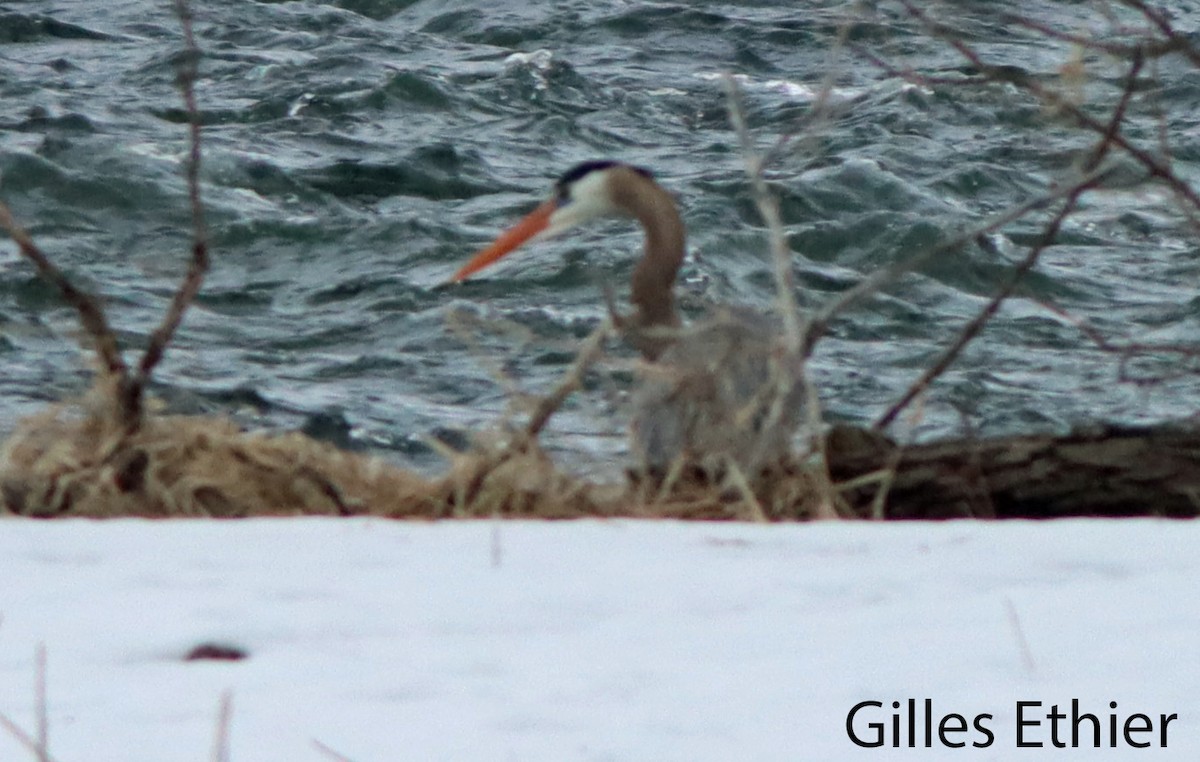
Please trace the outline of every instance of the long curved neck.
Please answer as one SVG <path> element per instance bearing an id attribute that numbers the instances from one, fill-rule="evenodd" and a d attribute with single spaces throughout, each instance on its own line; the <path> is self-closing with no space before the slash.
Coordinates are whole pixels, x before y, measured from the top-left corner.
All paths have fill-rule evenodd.
<path id="1" fill-rule="evenodd" d="M 645 232 L 644 252 L 631 277 L 631 301 L 636 309 L 634 320 L 636 329 L 673 328 L 680 324 L 673 293 L 675 281 L 684 258 L 686 243 L 686 232 L 674 200 L 668 193 L 651 180 L 631 170 L 615 177 L 611 190 L 614 203 L 640 222 Z M 646 339 L 635 343 L 647 358 L 655 359 L 670 341 Z"/>

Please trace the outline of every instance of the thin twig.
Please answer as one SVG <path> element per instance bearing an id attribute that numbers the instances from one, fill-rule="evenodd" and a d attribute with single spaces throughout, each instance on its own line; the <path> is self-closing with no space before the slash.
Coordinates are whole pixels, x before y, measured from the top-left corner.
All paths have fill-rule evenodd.
<path id="1" fill-rule="evenodd" d="M 504 552 L 504 548 L 500 518 L 498 514 L 492 517 L 492 524 L 490 532 L 490 564 L 492 568 L 500 568 L 503 564 Z"/>
<path id="2" fill-rule="evenodd" d="M 1119 366 L 1118 379 L 1122 382 L 1132 383 L 1136 385 L 1149 385 L 1173 378 L 1200 373 L 1200 368 L 1152 377 L 1133 377 L 1128 374 L 1127 369 L 1129 362 L 1136 358 L 1154 354 L 1175 355 L 1181 359 L 1192 358 L 1200 358 L 1200 344 L 1131 342 L 1118 343 L 1114 342 L 1085 320 L 1046 300 L 1029 298 L 1031 302 L 1040 306 L 1075 327 L 1101 351 L 1119 356 Z"/>
<path id="3" fill-rule="evenodd" d="M 49 755 L 48 737 L 49 733 L 47 684 L 46 676 L 47 664 L 45 644 L 39 642 L 35 655 L 35 698 L 37 717 L 36 725 L 37 737 L 37 744 L 40 751 L 39 757 L 43 760 L 47 759 Z"/>
<path id="4" fill-rule="evenodd" d="M 212 756 L 213 762 L 230 762 L 230 744 L 229 740 L 232 715 L 232 694 L 227 689 L 222 695 L 219 703 L 214 735 L 214 742 Z"/>
<path id="5" fill-rule="evenodd" d="M 768 427 L 776 426 L 785 413 L 784 407 L 791 399 L 793 390 L 798 383 L 804 392 L 807 427 L 815 435 L 824 425 L 819 393 L 806 372 L 805 336 L 810 331 L 797 303 L 792 254 L 780 214 L 778 200 L 768 187 L 765 178 L 765 160 L 757 151 L 745 119 L 738 87 L 732 76 L 723 77 L 731 125 L 738 136 L 747 174 L 758 211 L 767 226 L 776 290 L 776 308 L 783 325 L 782 358 L 776 358 L 772 365 L 775 384 L 775 397 L 769 409 Z M 825 451 L 824 436 L 813 436 L 812 446 L 819 456 L 816 476 L 821 508 L 818 512 L 820 518 L 836 518 L 834 489 Z"/>
<path id="6" fill-rule="evenodd" d="M 562 405 L 570 394 L 582 386 L 583 376 L 593 363 L 597 360 L 603 349 L 604 343 L 613 330 L 612 318 L 605 318 L 593 331 L 585 341 L 571 366 L 555 388 L 550 394 L 540 398 L 535 408 L 522 432 L 522 443 L 536 438 L 554 414 Z"/>
<path id="7" fill-rule="evenodd" d="M 317 750 L 335 762 L 352 762 L 351 758 L 342 755 L 320 741 L 313 739 L 312 744 Z"/>
<path id="8" fill-rule="evenodd" d="M 40 747 L 35 739 L 4 714 L 0 713 L 0 724 L 12 737 L 32 754 L 38 762 L 54 762 L 53 758 Z"/>
<path id="9" fill-rule="evenodd" d="M 1036 664 L 1030 647 L 1024 633 L 1018 613 L 1011 599 L 1006 596 L 1004 600 L 1008 620 L 1014 634 L 1023 665 L 1029 674 L 1036 673 Z"/>
<path id="10" fill-rule="evenodd" d="M 733 457 L 728 456 L 724 458 L 726 469 L 726 478 L 731 481 L 741 496 L 743 502 L 747 507 L 750 520 L 759 523 L 769 523 L 769 519 L 761 503 L 755 494 L 746 476 Z"/>
<path id="11" fill-rule="evenodd" d="M 767 186 L 764 174 L 765 163 L 755 148 L 752 137 L 745 120 L 738 86 L 733 77 L 727 74 L 722 79 L 725 87 L 730 121 L 739 139 L 746 169 L 757 208 L 767 226 L 775 278 L 777 304 L 784 330 L 783 334 L 785 351 L 790 355 L 798 355 L 801 339 L 801 318 L 795 295 L 792 255 L 779 212 L 778 200 Z"/>
<path id="12" fill-rule="evenodd" d="M 485 328 L 493 335 L 510 342 L 511 346 L 520 349 L 532 342 L 533 334 L 526 327 L 508 319 L 477 315 L 474 310 L 455 308 L 448 313 L 445 323 L 453 335 L 464 343 L 473 360 L 484 365 L 494 381 L 499 384 L 511 400 L 527 396 L 511 373 L 505 368 L 503 360 L 484 350 L 480 337 Z"/>
<path id="13" fill-rule="evenodd" d="M 652 502 L 652 505 L 659 505 L 666 502 L 671 495 L 676 485 L 680 482 L 687 465 L 686 453 L 681 452 L 673 458 Z"/>
<path id="14" fill-rule="evenodd" d="M 195 96 L 195 86 L 201 54 L 194 38 L 192 12 L 187 0 L 175 0 L 176 11 L 179 17 L 184 38 L 185 49 L 179 60 L 177 82 L 184 104 L 189 126 L 190 149 L 186 167 L 186 179 L 192 216 L 193 239 L 188 271 L 176 292 L 161 323 L 151 335 L 128 391 L 131 405 L 139 407 L 145 387 L 154 369 L 158 365 L 181 322 L 186 311 L 197 295 L 209 266 L 208 239 L 200 191 L 199 174 L 201 159 L 201 118 Z"/>
<path id="15" fill-rule="evenodd" d="M 1178 46 L 1178 50 L 1184 54 L 1194 65 L 1200 67 L 1200 51 L 1192 44 L 1188 38 L 1173 28 L 1169 18 L 1163 10 L 1151 7 L 1141 0 L 1117 0 L 1122 4 L 1139 12 L 1165 35 L 1169 43 Z"/>
<path id="16" fill-rule="evenodd" d="M 1125 78 L 1126 84 L 1121 97 L 1099 141 L 1083 165 L 1084 172 L 1088 173 L 1097 169 L 1109 152 L 1115 140 L 1119 136 L 1131 98 L 1135 89 L 1137 78 L 1143 67 L 1145 59 L 1140 51 L 1135 51 L 1131 58 L 1130 69 Z"/>
<path id="17" fill-rule="evenodd" d="M 908 257 L 876 271 L 853 286 L 830 300 L 814 313 L 808 325 L 808 331 L 804 341 L 805 354 L 810 353 L 816 342 L 828 327 L 833 318 L 860 301 L 876 293 L 896 281 L 899 277 L 920 267 L 927 261 L 937 256 L 958 250 L 974 241 L 1034 212 L 1069 194 L 1082 183 L 1097 184 L 1107 177 L 1111 170 L 1100 170 L 1082 179 L 1074 185 L 1068 184 L 1061 185 L 1031 200 L 1000 213 L 941 244 L 919 251 Z"/>
<path id="18" fill-rule="evenodd" d="M 1166 39 L 1158 39 L 1148 38 L 1130 43 L 1101 39 L 1095 36 L 1069 32 L 1018 14 L 1004 16 L 1007 23 L 1024 27 L 1045 37 L 1074 45 L 1084 49 L 1097 51 L 1117 58 L 1128 58 L 1135 54 L 1140 55 L 1148 59 L 1159 58 L 1179 52 L 1200 66 L 1200 55 L 1185 38 L 1172 32 Z"/>
<path id="19" fill-rule="evenodd" d="M 763 168 L 769 166 L 783 155 L 788 146 L 793 145 L 789 152 L 796 153 L 805 142 L 813 142 L 830 122 L 835 110 L 830 103 L 835 83 L 842 71 L 838 61 L 843 51 L 849 47 L 848 42 L 855 25 L 868 8 L 870 0 L 858 0 L 839 27 L 837 35 L 823 64 L 825 72 L 815 97 L 800 119 L 800 123 L 796 128 L 782 133 L 771 147 L 764 152 L 761 163 Z"/>
<path id="20" fill-rule="evenodd" d="M 53 264 L 34 242 L 28 232 L 15 221 L 8 206 L 0 201 L 0 225 L 12 238 L 24 256 L 32 261 L 41 276 L 57 289 L 67 303 L 76 310 L 85 331 L 94 343 L 95 349 L 106 371 L 115 378 L 124 379 L 129 372 L 122 357 L 118 341 L 98 301 L 75 286 L 57 266 Z"/>
<path id="21" fill-rule="evenodd" d="M 898 473 L 901 462 L 905 453 L 905 445 L 898 445 L 891 452 L 883 469 L 883 474 L 871 504 L 871 517 L 875 520 L 883 520 L 886 516 L 887 498 L 893 486 Z"/>

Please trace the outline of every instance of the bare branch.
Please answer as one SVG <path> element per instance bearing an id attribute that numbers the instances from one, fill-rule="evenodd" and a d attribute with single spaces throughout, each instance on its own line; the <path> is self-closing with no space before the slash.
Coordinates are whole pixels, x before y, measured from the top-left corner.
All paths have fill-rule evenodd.
<path id="1" fill-rule="evenodd" d="M 1136 42 L 1129 43 L 1099 39 L 1093 36 L 1067 32 L 1019 14 L 1005 16 L 1007 23 L 1024 27 L 1047 38 L 1069 43 L 1085 49 L 1098 51 L 1119 58 L 1129 58 L 1136 54 L 1148 59 L 1164 57 L 1176 53 L 1180 53 L 1200 66 L 1200 53 L 1191 45 L 1187 39 L 1171 30 L 1165 39 L 1144 38 Z"/>
<path id="2" fill-rule="evenodd" d="M 1122 4 L 1139 12 L 1165 35 L 1168 43 L 1176 47 L 1178 51 L 1182 53 L 1196 66 L 1200 67 L 1200 50 L 1193 46 L 1187 37 L 1175 30 L 1171 24 L 1169 18 L 1162 9 L 1152 8 L 1142 0 L 1117 0 Z"/>
<path id="3" fill-rule="evenodd" d="M 1168 379 L 1200 373 L 1200 368 L 1181 370 L 1171 374 L 1148 377 L 1131 375 L 1128 370 L 1129 363 L 1137 358 L 1152 355 L 1173 355 L 1181 359 L 1190 358 L 1195 359 L 1200 358 L 1200 344 L 1131 342 L 1117 343 L 1111 340 L 1085 320 L 1069 313 L 1060 307 L 1042 299 L 1030 299 L 1035 303 L 1075 327 L 1101 351 L 1119 356 L 1118 377 L 1120 381 L 1143 386 L 1161 382 Z"/>
<path id="4" fill-rule="evenodd" d="M 1067 195 L 1065 202 L 1058 213 L 1051 219 L 1038 242 L 1012 272 L 1010 276 L 980 313 L 964 328 L 956 340 L 933 365 L 927 368 L 905 393 L 873 426 L 879 430 L 888 426 L 903 409 L 947 369 L 996 313 L 1001 305 L 1036 264 L 1044 250 L 1053 244 L 1063 223 L 1075 210 L 1082 194 L 1099 183 L 1098 178 L 1075 185 Z M 1109 151 L 1119 132 L 1133 88 L 1133 84 L 1143 64 L 1140 54 L 1134 54 L 1122 99 L 1115 109 L 1101 140 L 1085 161 L 1083 168 L 1088 173 L 1094 172 Z"/>
<path id="5" fill-rule="evenodd" d="M 913 17 L 922 22 L 930 33 L 951 45 L 989 81 L 1006 82 L 1029 92 L 1047 105 L 1070 117 L 1079 125 L 1100 135 L 1107 135 L 1110 129 L 1109 125 L 1093 117 L 1069 99 L 1021 71 L 988 63 L 960 37 L 952 34 L 944 26 L 933 21 L 909 0 L 899 0 Z M 1174 173 L 1169 165 L 1127 139 L 1119 131 L 1109 136 L 1110 141 L 1144 167 L 1150 174 L 1168 185 L 1179 198 L 1185 200 L 1196 210 L 1200 210 L 1200 194 Z M 913 82 L 924 83 L 918 76 Z"/>
<path id="6" fill-rule="evenodd" d="M 805 353 L 809 354 L 834 317 L 850 307 L 894 282 L 901 276 L 918 268 L 934 257 L 958 250 L 976 240 L 1036 211 L 1044 208 L 1049 204 L 1072 193 L 1081 184 L 1098 184 L 1109 175 L 1107 171 L 1099 170 L 1073 184 L 1063 184 L 1025 203 L 1003 212 L 939 245 L 918 252 L 875 272 L 829 301 L 814 313 L 809 323 L 804 342 Z"/>
<path id="7" fill-rule="evenodd" d="M 791 251 L 788 245 L 779 210 L 778 202 L 767 186 L 764 175 L 765 162 L 754 147 L 753 140 L 746 124 L 736 81 L 727 75 L 722 79 L 726 89 L 730 120 L 739 140 L 756 205 L 760 214 L 767 226 L 774 270 L 778 311 L 784 327 L 785 350 L 793 356 L 799 353 L 802 335 L 801 320 L 796 300 Z"/>
<path id="8" fill-rule="evenodd" d="M 192 258 L 188 271 L 159 326 L 152 334 L 135 373 L 131 373 L 122 356 L 119 344 L 98 301 L 75 286 L 40 250 L 29 235 L 14 219 L 8 207 L 0 201 L 0 226 L 14 239 L 22 253 L 34 263 L 40 275 L 54 286 L 79 315 L 84 330 L 91 338 L 105 371 L 116 380 L 116 408 L 122 427 L 130 434 L 141 426 L 144 389 L 153 370 L 161 360 L 187 308 L 195 298 L 208 267 L 207 238 L 199 187 L 199 170 L 201 155 L 200 131 L 201 123 L 194 92 L 199 52 L 193 35 L 191 10 L 186 0 L 176 0 L 176 8 L 180 18 L 185 41 L 185 53 L 181 56 L 178 81 L 190 123 L 190 150 L 186 174 L 193 220 Z"/>
<path id="9" fill-rule="evenodd" d="M 192 216 L 193 237 L 189 267 L 185 277 L 176 292 L 161 323 L 152 334 L 127 392 L 133 406 L 138 406 L 151 374 L 160 361 L 179 326 L 187 309 L 194 300 L 202 284 L 209 265 L 207 233 L 200 191 L 199 174 L 201 159 L 201 116 L 198 109 L 194 89 L 201 55 L 193 35 L 193 17 L 187 0 L 176 0 L 175 4 L 183 32 L 185 49 L 179 60 L 177 80 L 188 119 L 190 138 L 190 149 L 186 169 L 186 179 Z"/>
<path id="10" fill-rule="evenodd" d="M 13 239 L 22 253 L 33 262 L 40 275 L 54 286 L 68 304 L 76 310 L 83 327 L 94 343 L 95 349 L 106 371 L 116 378 L 125 378 L 129 371 L 122 357 L 116 336 L 109 325 L 99 302 L 90 295 L 78 289 L 46 256 L 34 242 L 28 232 L 15 221 L 8 206 L 0 200 L 0 225 Z"/>
<path id="11" fill-rule="evenodd" d="M 551 393 L 541 398 L 522 432 L 522 443 L 536 438 L 554 414 L 562 405 L 568 396 L 582 385 L 583 375 L 599 356 L 603 349 L 604 342 L 613 330 L 612 318 L 606 318 L 591 333 L 578 353 L 571 367 Z"/>
<path id="12" fill-rule="evenodd" d="M 978 334 L 1029 271 L 1036 263 L 1045 249 L 1053 243 L 1064 220 L 1074 212 L 1079 197 L 1090 185 L 1086 184 L 1074 188 L 1066 201 L 1047 227 L 1038 243 L 1032 247 L 1023 261 L 1017 265 L 1008 279 L 980 312 L 960 333 L 957 339 L 941 356 L 937 361 L 927 368 L 898 401 L 891 406 L 872 426 L 877 429 L 886 428 L 896 416 L 950 366 L 963 350 Z"/>
<path id="13" fill-rule="evenodd" d="M 819 456 L 816 472 L 820 497 L 817 508 L 817 518 L 837 518 L 835 493 L 829 470 L 824 436 L 819 435 L 824 423 L 819 392 L 806 372 L 805 338 L 810 332 L 810 326 L 802 316 L 797 302 L 792 255 L 780 213 L 778 200 L 766 184 L 764 172 L 768 156 L 759 155 L 745 120 L 736 81 L 729 75 L 724 80 L 731 123 L 738 136 L 748 176 L 758 211 L 767 226 L 776 288 L 776 310 L 783 324 L 782 358 L 774 358 L 771 367 L 774 397 L 769 408 L 768 426 L 776 426 L 786 413 L 785 406 L 789 405 L 794 387 L 799 384 L 805 395 L 804 401 L 811 446 Z M 832 81 L 828 80 L 817 106 L 822 108 Z M 788 136 L 784 135 L 775 145 L 773 152 L 778 152 Z"/>

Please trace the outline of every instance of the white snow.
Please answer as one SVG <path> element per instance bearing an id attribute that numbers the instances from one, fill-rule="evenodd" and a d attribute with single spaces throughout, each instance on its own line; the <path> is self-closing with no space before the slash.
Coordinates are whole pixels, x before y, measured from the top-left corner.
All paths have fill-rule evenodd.
<path id="1" fill-rule="evenodd" d="M 0 712 L 31 733 L 35 727 L 35 653 L 46 646 L 50 752 L 57 762 L 201 762 L 211 759 L 218 703 L 227 688 L 232 693 L 231 759 L 240 762 L 329 761 L 314 740 L 357 762 L 409 760 L 830 760 L 1200 759 L 1200 596 L 1200 523 L 1147 520 L 1062 522 L 754 525 L 619 521 L 402 523 L 379 520 L 289 519 L 234 521 L 37 521 L 0 519 Z M 917 749 L 860 749 L 846 735 L 846 714 L 862 700 L 884 703 L 859 721 L 891 723 L 891 701 L 932 699 L 935 721 L 950 712 L 981 720 L 995 735 L 991 746 L 974 748 L 982 733 L 952 735 L 967 747 L 925 746 L 919 716 Z M 1102 719 L 1103 749 L 1053 749 L 1046 714 L 1053 703 L 1070 711 L 1071 699 Z M 1120 722 L 1136 711 L 1153 719 L 1152 748 L 1107 747 L 1108 702 L 1117 701 Z M 183 661 L 190 648 L 207 641 L 244 647 L 249 657 L 237 662 Z M 1024 731 L 1043 748 L 1016 748 L 1017 701 L 1042 701 L 1042 724 Z M 0 761 L 23 762 L 34 757 L 0 728 Z M 1168 725 L 1168 748 L 1158 745 L 1160 714 L 1178 714 Z"/>

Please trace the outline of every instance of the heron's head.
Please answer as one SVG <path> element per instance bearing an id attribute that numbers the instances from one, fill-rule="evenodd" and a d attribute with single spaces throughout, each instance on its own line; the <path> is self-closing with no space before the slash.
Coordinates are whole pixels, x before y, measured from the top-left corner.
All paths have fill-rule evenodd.
<path id="1" fill-rule="evenodd" d="M 614 201 L 621 183 L 653 181 L 649 170 L 614 161 L 602 160 L 581 163 L 562 175 L 555 184 L 552 196 L 502 234 L 459 269 L 450 280 L 458 282 L 483 269 L 528 242 L 550 238 L 594 219 L 615 216 L 628 216 L 630 212 Z"/>

